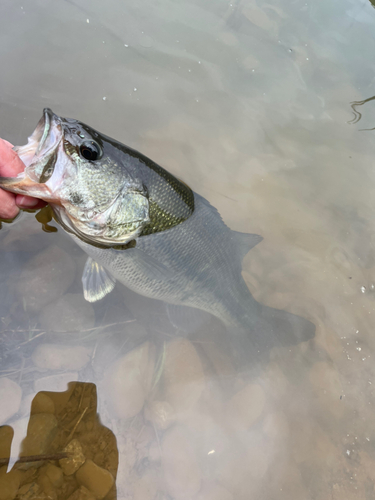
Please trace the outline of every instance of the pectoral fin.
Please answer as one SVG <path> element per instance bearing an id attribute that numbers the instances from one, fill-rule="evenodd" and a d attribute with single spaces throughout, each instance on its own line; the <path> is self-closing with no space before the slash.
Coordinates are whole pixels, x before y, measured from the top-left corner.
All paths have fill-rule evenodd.
<path id="1" fill-rule="evenodd" d="M 86 262 L 83 273 L 82 278 L 84 298 L 90 302 L 94 302 L 100 300 L 114 289 L 116 281 L 102 266 L 89 257 Z"/>

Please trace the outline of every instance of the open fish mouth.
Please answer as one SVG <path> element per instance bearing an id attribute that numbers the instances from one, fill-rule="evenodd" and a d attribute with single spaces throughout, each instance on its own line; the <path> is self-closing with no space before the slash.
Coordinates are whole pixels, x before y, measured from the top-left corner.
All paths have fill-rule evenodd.
<path id="1" fill-rule="evenodd" d="M 25 166 L 24 170 L 15 177 L 0 177 L 0 187 L 11 192 L 41 199 L 50 204 L 58 220 L 65 229 L 81 238 L 108 246 L 126 243 L 140 234 L 144 226 L 150 222 L 148 190 L 144 186 L 142 178 L 134 167 L 114 161 L 123 151 L 93 129 L 75 119 L 60 118 L 47 107 L 25 146 L 18 146 L 13 149 Z M 104 141 L 111 154 L 105 153 L 102 146 Z"/>
<path id="2" fill-rule="evenodd" d="M 26 167 L 30 165 L 35 155 L 39 153 L 43 147 L 47 139 L 51 126 L 51 120 L 54 113 L 48 108 L 43 109 L 43 115 L 39 121 L 35 129 L 28 139 L 28 144 L 21 146 L 15 146 L 14 150 L 18 155 L 25 165 Z"/>
<path id="3" fill-rule="evenodd" d="M 32 134 L 29 136 L 27 144 L 20 146 L 14 146 L 14 150 L 25 165 L 25 170 L 15 177 L 0 177 L 0 186 L 6 190 L 14 193 L 37 197 L 49 201 L 51 200 L 51 193 L 45 182 L 46 180 L 45 172 L 48 167 L 53 170 L 56 159 L 56 152 L 58 147 L 61 142 L 63 135 L 61 120 L 58 116 L 53 113 L 51 109 L 45 108 L 43 111 L 43 115 Z"/>

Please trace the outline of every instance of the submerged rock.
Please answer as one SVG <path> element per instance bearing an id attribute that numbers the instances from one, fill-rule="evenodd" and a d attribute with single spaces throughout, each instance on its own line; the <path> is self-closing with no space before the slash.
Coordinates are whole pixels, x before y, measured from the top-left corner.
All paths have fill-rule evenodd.
<path id="1" fill-rule="evenodd" d="M 37 312 L 50 303 L 55 301 L 64 294 L 73 282 L 75 277 L 75 263 L 68 253 L 54 245 L 30 259 L 21 273 L 16 284 L 16 291 L 23 301 L 26 311 Z"/>
<path id="2" fill-rule="evenodd" d="M 64 392 L 68 389 L 68 384 L 78 380 L 78 373 L 73 371 L 71 372 L 61 373 L 40 378 L 35 380 L 34 385 L 34 390 L 37 392 L 41 391 L 60 392 Z M 70 386 L 68 390 L 72 390 Z"/>
<path id="3" fill-rule="evenodd" d="M 0 378 L 0 425 L 4 424 L 8 419 L 18 412 L 21 403 L 22 391 L 20 386 L 15 382 L 8 378 L 4 377 L 5 378 Z"/>
<path id="4" fill-rule="evenodd" d="M 164 401 L 153 401 L 149 404 L 148 404 L 145 410 L 145 418 L 149 421 L 159 429 L 164 430 L 168 428 L 175 420 L 175 413 L 172 407 L 168 402 Z"/>
<path id="5" fill-rule="evenodd" d="M 89 362 L 92 349 L 82 346 L 68 346 L 66 345 L 45 343 L 39 345 L 32 354 L 32 358 L 34 365 L 43 370 L 80 370 Z"/>
<path id="6" fill-rule="evenodd" d="M 165 434 L 162 443 L 162 462 L 167 490 L 170 495 L 176 500 L 189 500 L 197 494 L 201 486 L 201 473 L 195 452 L 192 445 L 183 428 L 179 426 L 175 426 Z"/>
<path id="7" fill-rule="evenodd" d="M 149 471 L 137 480 L 134 486 L 133 491 L 133 500 L 155 500 L 157 494 L 159 483 L 159 479 L 153 471 Z"/>
<path id="8" fill-rule="evenodd" d="M 19 498 L 19 500 L 47 500 L 46 495 L 42 492 L 40 486 L 35 482 L 30 482 L 32 483 L 27 483 L 21 486 L 18 491 L 17 494 L 17 498 Z"/>
<path id="9" fill-rule="evenodd" d="M 56 490 L 62 486 L 64 480 L 62 470 L 58 467 L 50 463 L 40 469 L 38 477 L 38 483 L 42 488 L 44 492 L 48 498 L 52 499 L 56 498 Z"/>
<path id="10" fill-rule="evenodd" d="M 263 498 L 259 491 L 265 483 L 269 462 L 269 447 L 267 448 L 265 441 L 253 436 L 249 433 L 246 440 L 246 435 L 242 435 L 240 440 L 236 440 L 232 434 L 232 441 L 226 449 L 217 456 L 216 468 L 214 471 L 217 481 L 225 488 L 232 493 L 234 498 L 239 500 L 243 500 Z M 294 499 L 300 497 L 289 497 Z"/>
<path id="11" fill-rule="evenodd" d="M 202 487 L 200 491 L 196 497 L 196 500 L 233 500 L 233 495 L 225 488 L 219 484 L 209 481 L 211 482 L 205 482 Z"/>
<path id="12" fill-rule="evenodd" d="M 40 327 L 48 331 L 63 332 L 70 332 L 93 328 L 95 324 L 95 315 L 93 307 L 90 303 L 85 300 L 82 294 L 67 293 L 54 302 L 43 309 L 39 317 Z"/>
<path id="13" fill-rule="evenodd" d="M 186 411 L 196 404 L 201 396 L 205 386 L 205 378 L 202 364 L 199 356 L 193 344 L 189 341 L 183 338 L 178 338 L 167 344 L 163 376 L 165 394 L 165 399 L 173 408 L 177 413 Z"/>
<path id="14" fill-rule="evenodd" d="M 0 427 L 0 458 L 8 458 L 10 455 L 11 446 L 14 432 L 11 426 L 6 425 Z"/>
<path id="15" fill-rule="evenodd" d="M 103 381 L 102 392 L 107 402 L 109 409 L 118 418 L 129 418 L 133 417 L 142 410 L 147 395 L 151 387 L 152 378 L 154 370 L 155 356 L 154 347 L 150 342 L 146 342 L 119 359 L 118 359 L 106 373 Z"/>
<path id="16" fill-rule="evenodd" d="M 71 496 L 69 496 L 68 500 L 96 500 L 96 498 L 88 489 L 83 486 L 82 486 L 74 492 Z"/>
<path id="17" fill-rule="evenodd" d="M 110 472 L 98 466 L 91 460 L 86 460 L 85 464 L 78 470 L 76 474 L 76 478 L 79 483 L 85 487 L 99 500 L 103 499 L 108 493 L 114 484 L 114 478 Z"/>
<path id="18" fill-rule="evenodd" d="M 40 392 L 36 394 L 32 400 L 30 413 L 32 414 L 43 413 L 49 413 L 54 414 L 55 412 L 55 406 L 53 401 L 48 395 L 43 393 L 44 392 Z"/>
<path id="19" fill-rule="evenodd" d="M 265 395 L 263 390 L 258 384 L 249 384 L 234 395 L 228 403 L 227 416 L 228 422 L 231 428 L 236 431 L 242 431 L 248 429 L 259 418 L 263 411 L 265 403 Z"/>
<path id="20" fill-rule="evenodd" d="M 14 469 L 8 472 L 7 471 L 7 466 L 5 466 L 0 468 L 0 500 L 12 500 L 16 497 L 22 477 L 22 472 Z"/>
<path id="21" fill-rule="evenodd" d="M 80 443 L 77 439 L 73 439 L 73 440 L 69 442 L 67 446 L 64 448 L 64 452 L 68 452 L 69 456 L 70 457 L 59 460 L 59 464 L 63 471 L 65 475 L 71 475 L 75 473 L 84 463 L 86 459 L 83 453 L 82 447 Z"/>
<path id="22" fill-rule="evenodd" d="M 46 465 L 45 470 L 43 471 L 46 476 L 47 476 L 51 483 L 51 484 L 57 488 L 62 486 L 63 482 L 63 475 L 62 470 L 58 467 L 50 463 L 50 464 Z"/>
<path id="23" fill-rule="evenodd" d="M 22 443 L 22 449 L 21 456 L 40 455 L 50 452 L 49 448 L 57 432 L 57 419 L 53 414 L 41 413 L 39 414 L 31 415 L 29 420 L 26 437 Z"/>

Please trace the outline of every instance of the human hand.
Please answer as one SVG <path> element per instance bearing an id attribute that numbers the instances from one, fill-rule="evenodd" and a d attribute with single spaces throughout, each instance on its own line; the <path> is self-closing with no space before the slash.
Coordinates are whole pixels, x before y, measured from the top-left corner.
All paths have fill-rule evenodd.
<path id="1" fill-rule="evenodd" d="M 36 209 L 41 208 L 46 205 L 46 203 L 38 199 L 22 195 L 16 195 L 0 188 L 0 218 L 7 219 L 11 219 L 17 216 L 20 208 L 25 209 Z M 7 177 L 14 177 L 24 170 L 25 166 L 17 154 L 12 148 L 13 146 L 7 141 L 0 139 L 0 176 Z"/>

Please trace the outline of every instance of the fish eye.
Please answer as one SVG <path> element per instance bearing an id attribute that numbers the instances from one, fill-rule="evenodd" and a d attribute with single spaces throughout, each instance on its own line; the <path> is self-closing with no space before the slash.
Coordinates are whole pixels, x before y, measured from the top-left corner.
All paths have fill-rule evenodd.
<path id="1" fill-rule="evenodd" d="M 96 142 L 92 141 L 85 141 L 80 147 L 80 153 L 83 158 L 90 161 L 95 161 L 101 158 L 102 154 L 101 148 L 99 146 Z"/>

